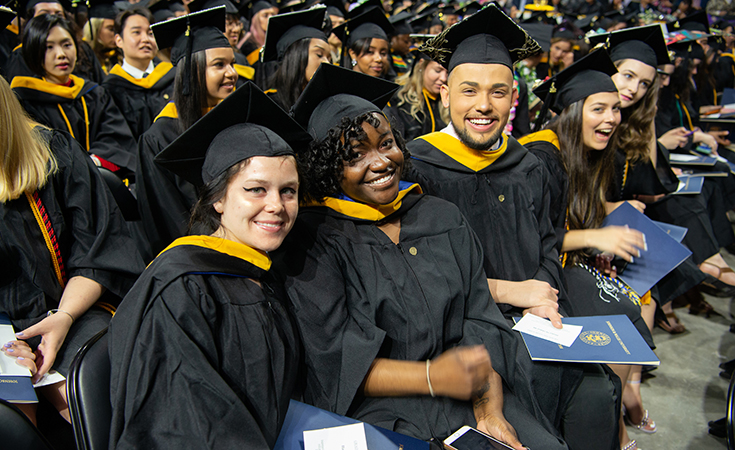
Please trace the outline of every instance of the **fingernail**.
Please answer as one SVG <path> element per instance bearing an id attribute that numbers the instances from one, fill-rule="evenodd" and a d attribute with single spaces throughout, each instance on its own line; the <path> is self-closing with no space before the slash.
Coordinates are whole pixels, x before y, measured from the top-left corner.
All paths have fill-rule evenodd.
<path id="1" fill-rule="evenodd" d="M 9 343 L 5 343 L 4 346 L 4 347 L 8 348 L 11 347 L 12 344 L 8 342 Z"/>
<path id="2" fill-rule="evenodd" d="M 16 336 L 22 336 L 25 334 L 21 331 L 16 333 L 15 332 Z"/>
<path id="3" fill-rule="evenodd" d="M 646 235 L 644 234 L 643 233 L 644 247 L 644 251 L 648 251 L 647 243 L 646 239 Z"/>
<path id="4" fill-rule="evenodd" d="M 8 351 L 6 352 L 12 353 L 10 352 L 14 352 L 14 349 L 10 348 L 6 350 Z"/>
<path id="5" fill-rule="evenodd" d="M 17 357 L 17 360 L 25 360 L 25 358 L 21 356 Z"/>
<path id="6" fill-rule="evenodd" d="M 630 263 L 634 263 L 634 258 L 632 255 L 631 258 Z"/>

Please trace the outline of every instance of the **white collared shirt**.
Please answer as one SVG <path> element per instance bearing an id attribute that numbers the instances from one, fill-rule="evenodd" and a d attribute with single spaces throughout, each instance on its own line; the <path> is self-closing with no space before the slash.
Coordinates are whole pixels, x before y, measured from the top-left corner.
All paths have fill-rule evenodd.
<path id="1" fill-rule="evenodd" d="M 134 78 L 138 79 L 142 79 L 146 73 L 149 75 L 154 71 L 155 67 L 152 60 L 150 61 L 148 66 L 146 70 L 142 71 L 135 67 L 131 66 L 124 58 L 121 67 L 122 69 Z"/>

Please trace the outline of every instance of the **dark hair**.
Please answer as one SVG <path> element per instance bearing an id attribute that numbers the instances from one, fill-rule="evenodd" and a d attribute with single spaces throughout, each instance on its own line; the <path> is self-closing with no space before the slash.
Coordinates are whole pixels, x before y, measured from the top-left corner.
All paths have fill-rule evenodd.
<path id="1" fill-rule="evenodd" d="M 178 115 L 179 132 L 183 133 L 203 116 L 202 111 L 206 106 L 207 95 L 206 74 L 206 51 L 200 51 L 192 54 L 191 61 L 191 69 L 190 92 L 188 96 L 182 94 L 185 74 L 185 66 L 188 62 L 186 57 L 182 58 L 177 64 L 173 90 L 174 92 L 173 96 Z"/>
<path id="2" fill-rule="evenodd" d="M 188 228 L 188 235 L 211 235 L 220 228 L 221 222 L 221 214 L 214 209 L 214 204 L 221 200 L 225 195 L 230 181 L 245 167 L 251 162 L 250 158 L 232 166 L 223 173 L 211 181 L 201 188 L 199 197 L 193 208 Z"/>
<path id="3" fill-rule="evenodd" d="M 352 141 L 361 141 L 367 137 L 362 127 L 363 121 L 377 128 L 380 123 L 377 113 L 369 112 L 352 119 L 344 116 L 339 125 L 329 130 L 327 137 L 320 141 L 312 141 L 307 151 L 301 152 L 297 155 L 297 165 L 302 176 L 303 187 L 300 191 L 304 200 L 320 201 L 327 197 L 337 196 L 342 192 L 340 184 L 343 177 L 344 163 L 353 160 L 357 155 L 353 150 Z M 397 146 L 402 152 L 404 157 L 403 174 L 408 168 L 410 154 L 407 149 L 405 142 L 399 131 L 390 126 Z"/>
<path id="4" fill-rule="evenodd" d="M 583 108 L 586 99 L 581 99 L 565 108 L 554 123 L 549 127 L 558 136 L 562 160 L 568 176 L 569 184 L 567 195 L 567 214 L 568 228 L 572 230 L 596 228 L 600 227 L 606 215 L 606 194 L 613 178 L 613 170 L 615 155 L 615 148 L 609 144 L 605 149 L 601 151 L 584 149 L 583 132 Z M 577 262 L 581 258 L 589 256 L 584 250 L 570 252 L 571 262 Z"/>
<path id="5" fill-rule="evenodd" d="M 384 40 L 381 38 L 372 38 L 368 37 L 366 38 L 362 38 L 357 40 L 350 45 L 348 49 L 355 53 L 358 57 L 363 55 L 368 52 L 371 45 L 373 39 Z M 344 51 L 345 64 L 350 61 L 349 51 Z M 351 63 L 343 66 L 351 68 Z M 388 49 L 390 49 L 390 43 L 388 40 Z M 387 69 L 387 66 L 384 70 L 384 74 Z"/>
<path id="6" fill-rule="evenodd" d="M 143 17 L 147 19 L 151 25 L 155 23 L 155 20 L 152 14 L 147 8 L 138 7 L 134 7 L 123 11 L 116 16 L 114 25 L 115 33 L 122 37 L 125 26 L 128 19 L 133 16 L 138 15 Z"/>
<path id="7" fill-rule="evenodd" d="M 288 111 L 296 102 L 305 87 L 307 83 L 305 73 L 309 58 L 309 51 L 311 38 L 303 38 L 288 47 L 276 71 L 271 78 L 269 86 L 277 90 L 273 98 L 284 110 Z"/>
<path id="8" fill-rule="evenodd" d="M 72 23 L 65 18 L 60 16 L 47 14 L 43 14 L 33 18 L 27 23 L 23 33 L 22 44 L 22 56 L 29 69 L 36 75 L 42 77 L 46 75 L 46 71 L 44 67 L 46 48 L 46 42 L 51 29 L 57 26 L 61 27 L 69 33 L 77 51 L 79 54 L 79 47 L 76 36 L 76 31 Z"/>
<path id="9" fill-rule="evenodd" d="M 682 102 L 688 102 L 690 99 L 692 86 L 689 78 L 691 72 L 694 67 L 694 62 L 688 58 L 683 58 L 681 62 L 675 69 L 670 78 L 670 89 L 680 98 Z"/>

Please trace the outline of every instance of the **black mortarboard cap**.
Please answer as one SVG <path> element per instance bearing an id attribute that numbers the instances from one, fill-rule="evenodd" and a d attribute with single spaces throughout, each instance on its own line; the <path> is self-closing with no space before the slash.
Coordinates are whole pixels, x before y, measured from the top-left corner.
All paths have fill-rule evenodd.
<path id="1" fill-rule="evenodd" d="M 566 21 L 561 24 L 555 27 L 552 33 L 552 38 L 556 38 L 570 40 L 577 40 L 581 38 L 584 34 L 576 27 L 569 21 Z"/>
<path id="2" fill-rule="evenodd" d="M 408 22 L 412 29 L 415 34 L 424 30 L 429 30 L 433 15 L 438 11 L 438 7 L 432 6 Z"/>
<path id="3" fill-rule="evenodd" d="M 327 12 L 329 15 L 333 15 L 344 18 L 347 16 L 347 12 L 345 9 L 344 5 L 341 0 L 322 0 L 313 3 L 316 4 L 322 4 L 327 6 Z"/>
<path id="4" fill-rule="evenodd" d="M 618 31 L 590 36 L 588 38 L 591 44 L 605 43 L 611 58 L 614 62 L 625 59 L 634 59 L 655 68 L 659 65 L 669 64 L 670 61 L 661 25 L 656 24 L 642 27 L 631 28 Z"/>
<path id="5" fill-rule="evenodd" d="M 16 13 L 10 9 L 4 6 L 0 6 L 0 30 L 4 30 L 12 21 L 16 17 Z"/>
<path id="6" fill-rule="evenodd" d="M 617 92 L 616 86 L 610 77 L 618 72 L 605 49 L 598 49 L 585 56 L 544 82 L 532 91 L 547 104 L 548 108 L 558 114 L 568 106 L 591 95 L 602 92 Z"/>
<path id="7" fill-rule="evenodd" d="M 171 47 L 171 63 L 176 66 L 184 57 L 187 63 L 185 67 L 185 76 L 182 88 L 182 95 L 189 95 L 191 79 L 191 54 L 211 48 L 230 48 L 230 43 L 224 35 L 226 7 L 221 5 L 217 7 L 197 12 L 156 24 L 151 27 L 160 50 Z"/>
<path id="8" fill-rule="evenodd" d="M 695 40 L 687 39 L 670 44 L 668 47 L 675 55 L 679 57 L 683 57 L 693 59 L 698 59 L 702 60 L 705 59 L 704 49 Z"/>
<path id="9" fill-rule="evenodd" d="M 234 165 L 251 157 L 260 156 L 272 157 L 294 154 L 294 149 L 304 148 L 311 140 L 302 127 L 249 80 L 199 120 L 156 156 L 155 162 L 197 186 L 208 183 Z"/>
<path id="10" fill-rule="evenodd" d="M 373 7 L 364 12 L 358 16 L 354 17 L 338 27 L 335 28 L 331 31 L 344 43 L 343 47 L 343 51 L 356 41 L 365 38 L 374 38 L 389 41 L 388 37 L 394 33 L 393 27 L 385 16 L 381 9 Z"/>
<path id="11" fill-rule="evenodd" d="M 317 140 L 325 139 L 329 130 L 339 125 L 344 117 L 353 118 L 368 112 L 381 112 L 399 86 L 395 83 L 329 64 L 321 64 L 292 109 L 291 114 L 298 123 L 307 128 L 310 135 Z"/>
<path id="12" fill-rule="evenodd" d="M 155 23 L 161 22 L 169 19 L 175 16 L 173 10 L 170 9 L 170 4 L 169 0 L 153 0 L 148 3 L 147 7 L 153 15 Z"/>
<path id="13" fill-rule="evenodd" d="M 474 15 L 457 23 L 425 43 L 420 49 L 451 72 L 455 66 L 465 63 L 494 64 L 503 64 L 512 69 L 515 63 L 530 56 L 542 52 L 539 44 L 524 30 L 492 3 Z"/>
<path id="14" fill-rule="evenodd" d="M 667 27 L 668 31 L 684 30 L 697 31 L 708 33 L 710 32 L 710 26 L 706 11 L 698 11 L 684 18 L 667 23 Z"/>
<path id="15" fill-rule="evenodd" d="M 461 17 L 465 18 L 474 14 L 478 12 L 482 9 L 482 5 L 476 1 L 472 1 L 461 8 L 457 12 Z"/>
<path id="16" fill-rule="evenodd" d="M 533 23 L 537 23 L 539 22 L 555 26 L 558 24 L 555 17 L 551 16 L 548 11 L 533 11 L 528 18 L 521 20 L 521 24 Z"/>
<path id="17" fill-rule="evenodd" d="M 323 6 L 319 6 L 308 10 L 290 13 L 280 14 L 273 16 L 269 19 L 265 42 L 262 54 L 262 61 L 281 61 L 284 55 L 289 46 L 298 41 L 305 38 L 315 38 L 327 41 L 327 36 L 323 29 L 327 8 Z"/>
<path id="18" fill-rule="evenodd" d="M 279 14 L 295 12 L 300 11 L 306 8 L 308 1 L 302 1 L 296 0 L 298 1 L 293 1 L 279 7 Z"/>
<path id="19" fill-rule="evenodd" d="M 366 0 L 353 8 L 347 12 L 346 18 L 354 18 L 364 13 L 370 9 L 376 7 L 380 9 L 381 13 L 385 14 L 382 4 L 381 0 Z"/>
<path id="20" fill-rule="evenodd" d="M 15 3 L 15 7 L 18 13 L 22 16 L 29 19 L 32 18 L 27 13 L 35 7 L 39 3 L 57 3 L 61 4 L 63 9 L 67 11 L 71 11 L 71 2 L 67 0 L 18 0 Z M 9 7 L 12 7 L 14 2 L 12 1 L 8 1 L 4 4 Z"/>
<path id="21" fill-rule="evenodd" d="M 88 0 L 89 10 L 88 16 L 90 19 L 95 18 L 109 19 L 114 20 L 120 11 L 114 4 L 114 0 Z"/>
<path id="22" fill-rule="evenodd" d="M 553 26 L 542 22 L 535 22 L 533 23 L 525 23 L 520 25 L 539 45 L 544 52 L 549 52 L 552 35 Z"/>
<path id="23" fill-rule="evenodd" d="M 226 14 L 238 14 L 238 8 L 229 0 L 193 0 L 188 4 L 189 11 L 193 13 L 213 8 L 220 6 L 225 6 Z"/>
<path id="24" fill-rule="evenodd" d="M 389 21 L 394 28 L 393 35 L 411 34 L 413 31 L 410 25 L 408 24 L 409 20 L 413 19 L 414 15 L 407 11 L 404 11 L 389 18 Z"/>
<path id="25" fill-rule="evenodd" d="M 263 10 L 272 8 L 277 6 L 266 0 L 243 0 L 240 6 L 240 13 L 245 16 L 250 20 L 254 15 Z"/>
<path id="26" fill-rule="evenodd" d="M 595 15 L 588 15 L 584 17 L 573 21 L 574 27 L 581 31 L 581 36 L 577 37 L 579 38 L 583 37 L 584 33 L 590 31 L 599 18 Z"/>

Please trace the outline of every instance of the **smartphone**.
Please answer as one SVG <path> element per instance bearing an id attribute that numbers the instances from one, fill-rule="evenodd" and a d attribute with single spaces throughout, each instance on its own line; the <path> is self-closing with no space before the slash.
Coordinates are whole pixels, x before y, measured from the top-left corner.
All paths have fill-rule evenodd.
<path id="1" fill-rule="evenodd" d="M 514 450 L 513 448 L 492 437 L 473 428 L 468 426 L 464 426 L 444 440 L 445 449 L 450 450 Z"/>

